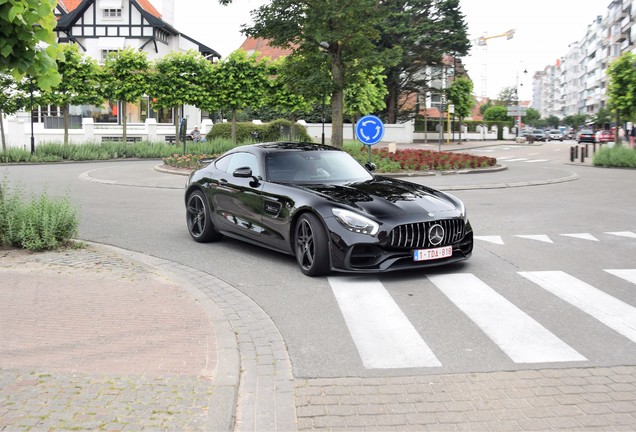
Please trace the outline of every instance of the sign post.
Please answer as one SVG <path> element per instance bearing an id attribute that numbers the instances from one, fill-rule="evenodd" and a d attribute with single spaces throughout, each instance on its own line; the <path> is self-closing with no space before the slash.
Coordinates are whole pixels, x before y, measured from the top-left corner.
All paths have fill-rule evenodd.
<path id="1" fill-rule="evenodd" d="M 377 143 L 382 139 L 385 130 L 383 122 L 377 116 L 371 115 L 366 115 L 359 119 L 355 126 L 356 138 L 365 145 L 368 147 L 368 162 L 371 163 L 371 146 Z"/>

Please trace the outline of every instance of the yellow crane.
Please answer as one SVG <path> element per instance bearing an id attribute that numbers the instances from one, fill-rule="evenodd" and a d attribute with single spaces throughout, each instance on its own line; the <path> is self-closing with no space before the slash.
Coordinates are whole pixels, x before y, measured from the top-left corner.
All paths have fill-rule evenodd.
<path id="1" fill-rule="evenodd" d="M 482 98 L 486 98 L 487 88 L 487 41 L 492 39 L 504 37 L 508 40 L 512 39 L 515 33 L 515 29 L 511 29 L 503 33 L 490 36 L 486 34 L 483 35 L 476 40 L 478 46 L 482 47 L 483 53 L 482 57 L 483 61 L 482 66 L 481 82 Z"/>

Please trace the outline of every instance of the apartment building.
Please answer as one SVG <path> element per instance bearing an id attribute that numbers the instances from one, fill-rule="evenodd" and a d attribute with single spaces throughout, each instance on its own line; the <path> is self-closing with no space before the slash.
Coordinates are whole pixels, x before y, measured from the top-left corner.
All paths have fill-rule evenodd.
<path id="1" fill-rule="evenodd" d="M 568 46 L 566 51 L 556 64 L 547 66 L 543 71 L 535 73 L 533 84 L 533 107 L 539 111 L 542 117 L 556 116 L 560 118 L 574 114 L 595 115 L 603 108 L 607 108 L 607 88 L 608 82 L 607 69 L 611 62 L 625 52 L 629 51 L 636 52 L 636 28 L 634 24 L 636 16 L 636 7 L 633 6 L 634 0 L 611 0 L 604 15 L 599 15 L 589 24 L 580 38 Z"/>

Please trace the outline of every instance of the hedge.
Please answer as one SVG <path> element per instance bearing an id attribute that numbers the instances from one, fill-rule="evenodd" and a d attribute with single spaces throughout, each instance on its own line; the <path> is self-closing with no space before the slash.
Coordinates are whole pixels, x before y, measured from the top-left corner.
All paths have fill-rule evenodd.
<path id="1" fill-rule="evenodd" d="M 249 122 L 241 122 L 237 123 L 237 133 L 236 138 L 237 142 L 247 142 L 251 141 L 262 142 L 270 142 L 290 139 L 291 121 L 283 119 L 279 119 L 268 123 L 256 124 Z M 218 138 L 231 139 L 231 122 L 224 123 L 215 123 L 206 136 L 206 140 L 213 140 Z M 312 141 L 304 126 L 297 124 L 294 125 L 296 136 L 295 141 L 308 142 Z M 255 131 L 256 136 L 252 135 Z"/>

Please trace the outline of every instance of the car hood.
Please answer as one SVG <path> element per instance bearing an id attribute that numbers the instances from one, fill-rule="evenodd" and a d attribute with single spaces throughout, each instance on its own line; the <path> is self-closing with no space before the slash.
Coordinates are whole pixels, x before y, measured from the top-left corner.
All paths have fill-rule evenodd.
<path id="1" fill-rule="evenodd" d="M 439 217 L 440 213 L 453 212 L 449 217 L 457 216 L 456 212 L 460 203 L 450 196 L 442 192 L 423 186 L 412 183 L 386 177 L 378 176 L 369 181 L 344 185 L 315 185 L 305 184 L 300 187 L 327 198 L 329 201 L 350 207 L 376 217 L 392 216 L 406 214 L 432 214 Z"/>

